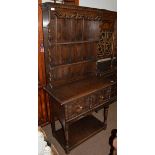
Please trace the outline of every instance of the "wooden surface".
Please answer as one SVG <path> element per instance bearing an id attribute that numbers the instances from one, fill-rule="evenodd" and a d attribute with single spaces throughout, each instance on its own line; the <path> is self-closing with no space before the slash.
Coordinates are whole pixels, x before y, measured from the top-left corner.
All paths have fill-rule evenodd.
<path id="1" fill-rule="evenodd" d="M 63 147 L 67 153 L 76 146 L 80 144 L 87 139 L 101 130 L 106 129 L 107 125 L 108 110 L 109 106 L 116 98 L 116 71 L 117 66 L 115 64 L 116 56 L 115 39 L 114 28 L 116 16 L 116 13 L 111 11 L 100 9 L 96 9 L 71 5 L 47 3 L 42 5 L 43 13 L 43 24 L 44 38 L 45 56 L 46 78 L 46 84 L 45 89 L 48 93 L 50 98 L 52 111 L 52 131 L 53 135 Z M 104 121 L 102 122 L 91 116 L 91 113 L 100 109 L 104 109 L 103 113 Z M 57 130 L 55 126 L 55 121 L 57 118 L 60 122 L 63 129 Z M 105 65 L 101 59 L 108 59 L 108 63 Z M 82 130 L 82 133 L 79 133 L 79 126 Z"/>
<path id="2" fill-rule="evenodd" d="M 98 9 L 92 9 L 84 7 L 65 5 L 60 4 L 46 3 L 43 7 L 44 16 L 43 20 L 44 40 L 45 49 L 46 69 L 46 75 L 47 83 L 51 88 L 59 86 L 64 84 L 73 82 L 84 78 L 96 74 L 96 60 L 102 58 L 108 58 L 112 59 L 113 52 L 112 48 L 113 42 L 113 38 L 111 26 L 110 24 L 106 27 L 110 26 L 110 29 L 103 32 L 101 31 L 102 24 L 110 23 L 114 23 L 114 19 L 116 18 L 116 14 L 110 11 Z M 50 11 L 49 15 L 48 11 L 51 7 L 55 8 L 55 11 Z M 103 33 L 108 37 L 103 38 Z M 107 47 L 105 51 L 102 48 Z M 106 23 L 102 23 L 105 21 Z"/>
<path id="3" fill-rule="evenodd" d="M 79 97 L 85 96 L 96 91 L 104 88 L 114 84 L 115 82 L 112 80 L 107 79 L 94 76 L 93 77 L 89 77 L 83 80 L 81 80 L 65 85 L 60 86 L 54 89 L 51 89 L 50 87 L 46 89 L 56 100 L 62 104 L 64 104 L 71 101 L 75 100 L 77 98 L 81 98 Z"/>
<path id="4" fill-rule="evenodd" d="M 42 9 L 40 5 L 43 2 L 40 0 L 38 0 L 38 32 L 38 125 L 45 125 L 51 121 L 50 110 L 49 105 L 48 96 L 44 90 L 43 91 L 43 86 L 46 84 L 45 71 L 44 54 L 43 39 L 42 19 Z"/>
<path id="5" fill-rule="evenodd" d="M 86 116 L 88 117 L 85 117 L 79 121 L 77 121 L 71 125 L 70 124 L 68 131 L 69 129 L 69 150 L 73 149 L 75 147 L 81 143 L 85 141 L 89 138 L 91 137 L 103 129 L 104 129 L 104 124 L 95 118 L 96 117 L 90 116 Z M 56 136 L 59 142 L 64 149 L 65 149 L 65 142 L 63 131 L 62 129 L 58 129 L 60 130 L 56 131 Z"/>

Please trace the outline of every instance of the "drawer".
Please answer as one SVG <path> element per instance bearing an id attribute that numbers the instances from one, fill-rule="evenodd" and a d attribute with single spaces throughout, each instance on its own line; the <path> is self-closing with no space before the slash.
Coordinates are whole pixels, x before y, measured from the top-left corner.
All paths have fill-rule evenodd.
<path id="1" fill-rule="evenodd" d="M 95 104 L 102 104 L 110 99 L 111 87 L 109 87 L 107 88 L 102 90 L 97 93 L 97 103 Z"/>
<path id="2" fill-rule="evenodd" d="M 85 97 L 81 97 L 83 98 L 76 99 L 76 100 L 69 103 L 65 105 L 65 115 L 67 120 L 77 116 L 89 110 L 89 103 L 86 103 L 85 101 Z"/>
<path id="3" fill-rule="evenodd" d="M 111 88 L 109 87 L 107 88 L 105 88 L 92 94 L 87 98 L 89 98 L 89 102 L 90 108 L 93 108 L 99 105 L 104 104 L 105 101 L 106 103 L 109 99 L 111 91 Z"/>
<path id="4" fill-rule="evenodd" d="M 76 101 L 73 101 L 65 105 L 65 112 L 66 120 L 71 119 L 78 116 L 78 115 L 82 115 L 81 114 L 86 112 L 94 108 L 99 105 L 103 104 L 107 101 L 108 101 L 110 96 L 111 90 L 111 88 L 109 87 L 107 88 L 105 88 L 99 91 L 94 92 L 88 95 L 75 100 Z"/>

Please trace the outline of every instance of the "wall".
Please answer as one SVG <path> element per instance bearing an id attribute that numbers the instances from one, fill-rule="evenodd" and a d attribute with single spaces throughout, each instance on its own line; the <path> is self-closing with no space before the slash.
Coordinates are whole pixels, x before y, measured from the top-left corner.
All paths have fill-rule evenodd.
<path id="1" fill-rule="evenodd" d="M 113 11 L 117 11 L 117 0 L 79 0 L 79 5 L 82 6 L 86 6 L 96 8 L 105 9 Z"/>
<path id="2" fill-rule="evenodd" d="M 105 9 L 113 11 L 117 11 L 117 0 L 79 0 L 79 5 L 82 6 L 91 7 L 96 8 Z M 45 2 L 50 2 L 50 0 L 42 0 L 43 4 Z"/>
<path id="3" fill-rule="evenodd" d="M 49 2 L 51 2 L 51 0 L 42 0 L 42 3 Z"/>

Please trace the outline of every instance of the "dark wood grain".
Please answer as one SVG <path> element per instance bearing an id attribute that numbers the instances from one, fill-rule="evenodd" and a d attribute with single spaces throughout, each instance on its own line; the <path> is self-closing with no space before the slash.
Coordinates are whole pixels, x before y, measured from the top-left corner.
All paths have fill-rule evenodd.
<path id="1" fill-rule="evenodd" d="M 111 81 L 111 80 L 98 77 L 94 76 L 89 76 L 87 79 L 81 80 L 65 85 L 60 86 L 54 89 L 49 88 L 51 87 L 46 87 L 46 91 L 48 91 L 53 98 L 54 98 L 63 105 L 64 104 L 74 100 L 83 96 L 85 96 L 91 93 L 95 92 L 104 88 L 112 86 L 115 82 Z"/>
<path id="2" fill-rule="evenodd" d="M 77 121 L 69 126 L 69 130 L 68 128 L 69 134 L 69 149 L 67 150 L 71 150 L 72 149 L 83 142 L 86 141 L 86 140 L 105 128 L 104 124 L 100 121 L 94 117 L 92 116 L 89 116 L 85 117 L 79 121 Z M 62 145 L 63 148 L 66 149 L 65 140 L 64 133 L 63 135 L 63 131 L 64 130 L 60 129 L 56 131 L 56 137 L 61 145 Z"/>
<path id="3" fill-rule="evenodd" d="M 109 105 L 116 100 L 117 87 L 116 82 L 117 65 L 116 36 L 116 12 L 114 12 L 102 9 L 96 9 L 85 7 L 81 7 L 74 5 L 70 5 L 50 3 L 46 3 L 42 5 L 43 13 L 43 22 L 44 40 L 45 54 L 46 82 L 45 91 L 49 94 L 52 112 L 52 131 L 53 135 L 63 147 L 67 154 L 72 149 L 90 137 L 107 127 L 107 122 Z M 101 109 L 104 109 L 103 113 L 104 123 L 91 116 L 93 112 Z M 59 120 L 62 127 L 60 130 L 56 130 L 55 123 L 56 119 Z M 80 127 L 82 130 L 78 130 Z"/>
<path id="4" fill-rule="evenodd" d="M 45 69 L 44 54 L 43 37 L 42 20 L 42 9 L 40 4 L 43 2 L 40 0 L 38 0 L 38 32 L 38 84 L 39 82 L 38 87 L 38 125 L 43 126 L 51 122 L 51 116 L 50 114 L 51 108 L 49 108 L 49 103 L 47 93 L 43 90 L 43 86 L 46 84 Z"/>

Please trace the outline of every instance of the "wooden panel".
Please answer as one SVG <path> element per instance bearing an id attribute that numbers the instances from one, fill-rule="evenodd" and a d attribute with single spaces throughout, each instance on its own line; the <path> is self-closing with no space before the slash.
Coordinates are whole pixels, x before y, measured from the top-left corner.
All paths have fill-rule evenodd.
<path id="1" fill-rule="evenodd" d="M 67 42 L 82 41 L 83 39 L 83 34 L 84 32 L 83 21 L 84 23 L 83 19 L 71 19 L 63 18 L 59 19 L 58 17 L 57 22 L 57 42 Z M 52 24 L 56 23 L 54 22 L 56 21 L 52 21 L 53 22 Z M 87 28 L 88 30 L 88 27 Z"/>
<path id="2" fill-rule="evenodd" d="M 57 26 L 56 24 L 57 28 L 57 39 L 56 37 L 57 41 L 58 42 L 70 42 L 71 40 L 71 31 L 72 29 L 71 24 L 71 20 L 65 19 L 57 19 Z"/>
<path id="3" fill-rule="evenodd" d="M 39 82 L 38 97 L 38 125 L 44 125 L 50 122 L 51 118 L 50 113 L 50 108 L 46 108 L 49 107 L 49 103 L 48 98 L 46 93 L 42 88 L 44 84 L 45 86 L 46 81 L 45 76 L 45 70 L 44 55 L 43 38 L 42 20 L 42 10 L 40 5 L 38 5 L 38 78 Z M 38 3 L 39 4 L 43 3 L 39 0 Z"/>
<path id="4" fill-rule="evenodd" d="M 99 27 L 101 23 L 100 21 L 95 21 L 91 20 L 93 21 L 89 20 L 84 20 L 84 40 L 94 40 L 98 41 L 99 39 L 100 31 L 100 27 Z"/>
<path id="5" fill-rule="evenodd" d="M 49 48 L 47 54 L 47 58 L 51 66 L 52 67 L 60 65 L 69 64 L 79 62 L 81 61 L 96 60 L 96 54 L 97 46 L 97 42 L 78 42 L 80 43 L 76 43 L 56 44 L 51 46 L 51 48 Z"/>
<path id="6" fill-rule="evenodd" d="M 73 82 L 74 81 L 76 81 L 96 74 L 96 62 L 88 61 L 84 61 L 76 63 L 75 63 L 54 67 L 51 68 L 48 75 L 47 76 L 49 85 L 53 87 L 53 86 L 57 86 Z"/>

